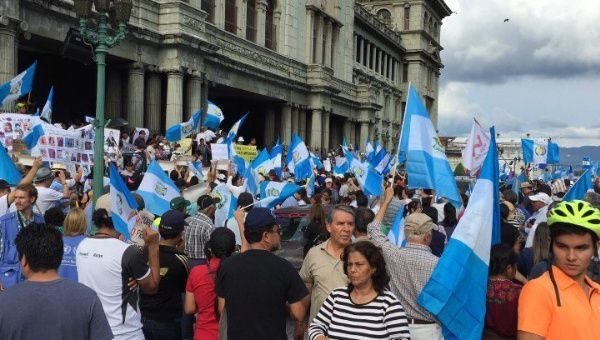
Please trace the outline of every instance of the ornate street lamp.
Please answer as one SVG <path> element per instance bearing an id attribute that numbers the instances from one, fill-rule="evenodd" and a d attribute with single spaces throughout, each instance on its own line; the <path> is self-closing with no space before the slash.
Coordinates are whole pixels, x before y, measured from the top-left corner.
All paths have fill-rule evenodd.
<path id="1" fill-rule="evenodd" d="M 108 50 L 118 44 L 127 36 L 127 23 L 130 17 L 132 8 L 132 0 L 74 0 L 74 11 L 79 19 L 80 33 L 83 38 L 84 42 L 93 46 L 97 68 L 96 117 L 93 124 L 95 132 L 94 159 L 94 194 L 93 198 L 94 206 L 103 189 L 104 165 L 104 125 L 105 81 L 106 55 Z M 109 34 L 109 13 L 114 34 Z M 93 27 L 94 23 L 93 18 L 96 18 L 96 27 Z M 92 4 L 96 11 L 92 12 Z"/>

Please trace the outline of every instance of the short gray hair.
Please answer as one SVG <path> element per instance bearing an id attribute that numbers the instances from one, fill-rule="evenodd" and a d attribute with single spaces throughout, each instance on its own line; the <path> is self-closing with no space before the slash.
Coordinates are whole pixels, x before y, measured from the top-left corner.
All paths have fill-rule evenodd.
<path id="1" fill-rule="evenodd" d="M 336 211 L 341 211 L 352 215 L 353 219 L 355 218 L 355 213 L 354 209 L 350 206 L 341 204 L 336 204 L 338 205 L 333 206 L 333 208 L 326 213 L 325 220 L 326 224 L 328 224 L 332 223 L 333 217 Z"/>

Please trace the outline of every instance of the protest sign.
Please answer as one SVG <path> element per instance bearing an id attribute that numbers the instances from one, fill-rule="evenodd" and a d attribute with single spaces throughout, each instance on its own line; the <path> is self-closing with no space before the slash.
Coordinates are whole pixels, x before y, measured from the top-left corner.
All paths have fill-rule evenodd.
<path id="1" fill-rule="evenodd" d="M 216 144 L 211 144 L 212 158 L 212 160 L 228 160 L 228 151 L 227 144 L 218 144 L 214 143 Z"/>
<path id="2" fill-rule="evenodd" d="M 131 141 L 135 142 L 135 140 L 139 137 L 140 133 L 140 131 L 144 131 L 143 138 L 144 136 L 144 142 L 147 142 L 149 137 L 150 133 L 149 129 L 136 127 L 135 130 L 133 138 L 133 140 Z"/>
<path id="3" fill-rule="evenodd" d="M 248 145 L 234 144 L 234 148 L 236 153 L 241 157 L 248 162 L 250 162 L 256 158 L 258 154 L 257 147 L 254 145 Z M 213 159 L 215 159 L 214 156 L 214 151 L 213 154 Z"/>
<path id="4" fill-rule="evenodd" d="M 32 126 L 31 115 L 12 113 L 4 113 L 0 115 L 0 142 L 11 152 L 13 148 L 14 141 L 21 139 L 31 131 Z"/>
<path id="5" fill-rule="evenodd" d="M 70 164 L 93 164 L 93 150 L 90 150 L 90 153 L 80 151 L 84 146 L 81 142 L 80 133 L 74 130 L 68 131 L 49 124 L 43 123 L 44 135 L 40 137 L 37 144 L 31 152 L 33 156 L 41 156 L 43 161 L 54 163 L 60 163 L 65 165 Z"/>
<path id="6" fill-rule="evenodd" d="M 120 134 L 119 130 L 113 129 L 106 129 L 105 127 L 104 132 L 104 152 L 110 155 L 118 153 L 117 152 L 119 144 L 118 143 L 118 139 Z"/>
<path id="7" fill-rule="evenodd" d="M 146 227 L 149 227 L 156 230 L 157 229 L 153 227 L 154 215 L 148 211 L 144 209 L 144 210 L 138 212 L 135 218 L 136 219 L 135 223 L 130 232 L 131 236 L 131 242 L 135 244 L 140 246 L 144 246 L 143 232 Z"/>

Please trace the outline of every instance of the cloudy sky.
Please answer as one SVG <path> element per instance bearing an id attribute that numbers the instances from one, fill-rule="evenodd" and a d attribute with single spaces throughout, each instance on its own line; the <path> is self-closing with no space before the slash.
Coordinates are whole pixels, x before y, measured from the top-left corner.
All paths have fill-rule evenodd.
<path id="1" fill-rule="evenodd" d="M 528 133 L 535 137 L 551 137 L 562 146 L 600 145 L 600 7 L 597 0 L 445 0 L 455 13 L 443 20 L 442 33 L 442 60 L 445 65 L 440 82 L 439 113 L 439 134 L 446 136 L 459 136 L 468 134 L 474 116 L 485 126 L 496 125 L 496 130 L 504 137 L 521 137 Z"/>

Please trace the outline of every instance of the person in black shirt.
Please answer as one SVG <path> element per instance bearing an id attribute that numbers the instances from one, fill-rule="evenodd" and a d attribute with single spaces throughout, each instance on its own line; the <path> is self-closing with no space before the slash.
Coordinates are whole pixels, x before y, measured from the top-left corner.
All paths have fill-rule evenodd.
<path id="1" fill-rule="evenodd" d="M 309 293 L 298 273 L 288 261 L 272 253 L 273 250 L 278 249 L 281 241 L 281 228 L 270 210 L 265 208 L 255 208 L 249 211 L 244 222 L 243 217 L 244 213 L 241 209 L 235 212 L 236 219 L 242 230 L 245 238 L 249 244 L 249 249 L 241 254 L 230 257 L 223 261 L 219 270 L 216 287 L 217 291 L 219 312 L 227 311 L 227 340 L 245 339 L 266 340 L 286 339 L 286 304 L 289 304 L 290 315 L 297 325 L 304 319 L 306 308 L 302 300 Z M 296 339 L 303 339 L 302 329 L 297 327 Z"/>
<path id="2" fill-rule="evenodd" d="M 140 295 L 140 308 L 142 316 L 143 332 L 146 339 L 151 340 L 158 339 L 162 340 L 181 339 L 181 320 L 183 308 L 183 296 L 189 272 L 188 259 L 184 253 L 178 250 L 182 248 L 183 242 L 183 231 L 186 224 L 184 212 L 176 210 L 170 210 L 162 215 L 159 230 L 161 238 L 159 249 L 160 269 L 160 282 L 157 294 L 153 295 L 147 295 L 142 291 Z"/>

